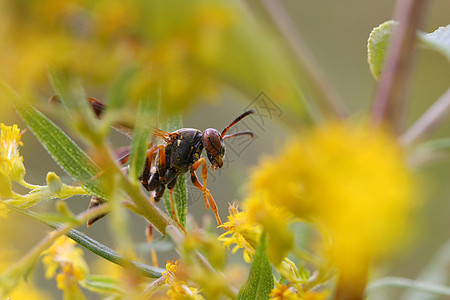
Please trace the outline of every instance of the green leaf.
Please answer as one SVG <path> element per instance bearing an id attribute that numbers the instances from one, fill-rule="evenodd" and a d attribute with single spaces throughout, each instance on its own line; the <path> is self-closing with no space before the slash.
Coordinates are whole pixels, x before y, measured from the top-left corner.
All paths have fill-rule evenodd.
<path id="1" fill-rule="evenodd" d="M 187 202 L 186 174 L 180 174 L 177 183 L 174 188 L 173 197 L 175 213 L 181 225 L 184 227 L 186 226 Z M 179 114 L 168 119 L 166 126 L 163 127 L 165 131 L 172 132 L 183 127 L 182 116 Z M 167 211 L 169 212 L 171 211 L 170 202 L 170 197 L 168 192 L 166 192 L 163 197 Z"/>
<path id="2" fill-rule="evenodd" d="M 446 56 L 450 63 L 450 25 L 444 27 L 440 27 L 432 33 L 422 33 L 424 32 L 419 33 L 419 40 L 423 46 L 434 50 Z"/>
<path id="3" fill-rule="evenodd" d="M 147 150 L 149 145 L 149 141 L 155 120 L 156 120 L 156 113 L 157 109 L 155 104 L 158 96 L 155 91 L 149 98 L 140 100 L 138 111 L 138 115 L 133 136 L 129 162 L 130 170 L 130 177 L 136 181 L 142 173 L 145 163 Z"/>
<path id="4" fill-rule="evenodd" d="M 117 279 L 113 277 L 108 276 L 96 275 L 88 275 L 87 278 L 80 282 L 83 287 L 91 291 L 98 293 L 106 293 L 110 294 L 113 293 L 118 294 L 122 294 L 125 292 L 121 288 L 121 282 Z"/>
<path id="5" fill-rule="evenodd" d="M 398 22 L 390 20 L 373 29 L 369 36 L 368 45 L 368 62 L 373 76 L 378 80 L 381 75 L 386 57 L 389 40 Z M 450 63 L 450 25 L 439 28 L 431 33 L 418 32 L 417 34 L 419 45 L 436 51 L 446 56 Z"/>
<path id="6" fill-rule="evenodd" d="M 68 137 L 61 129 L 30 105 L 15 106 L 19 113 L 26 123 L 47 150 L 59 165 L 75 180 L 79 181 L 89 192 L 98 197 L 105 198 L 104 193 L 100 187 L 98 181 L 91 179 L 101 171 L 82 149 L 78 147 L 73 140 Z"/>
<path id="7" fill-rule="evenodd" d="M 380 25 L 372 30 L 369 37 L 368 42 L 368 60 L 371 71 L 376 80 L 380 79 L 387 51 L 388 44 L 390 37 L 393 32 L 395 27 L 398 22 L 392 20 L 385 22 Z"/>
<path id="8" fill-rule="evenodd" d="M 22 100 L 9 86 L 2 82 L 0 85 L 0 92 L 14 104 L 22 119 L 26 122 L 28 126 L 55 160 L 74 180 L 79 181 L 88 192 L 100 198 L 104 198 L 104 193 L 100 187 L 98 180 L 91 179 L 101 171 L 84 151 L 79 148 L 72 139 L 67 136 L 63 131 L 45 116 L 32 106 Z"/>
<path id="9" fill-rule="evenodd" d="M 266 254 L 267 242 L 267 237 L 265 233 L 263 233 L 260 240 L 260 244 L 257 249 L 254 257 L 249 276 L 239 295 L 238 299 L 268 299 L 270 293 L 274 286 L 274 281 L 272 273 L 272 269 L 269 261 Z"/>

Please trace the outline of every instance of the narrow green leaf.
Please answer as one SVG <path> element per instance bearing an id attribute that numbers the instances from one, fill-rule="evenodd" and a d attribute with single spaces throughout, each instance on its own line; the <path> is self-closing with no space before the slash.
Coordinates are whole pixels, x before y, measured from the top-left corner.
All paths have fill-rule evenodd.
<path id="1" fill-rule="evenodd" d="M 270 293 L 274 286 L 274 281 L 272 273 L 272 269 L 269 261 L 266 254 L 267 242 L 267 237 L 265 233 L 263 233 L 260 240 L 260 244 L 257 249 L 255 255 L 251 268 L 249 276 L 239 295 L 239 299 L 268 299 Z"/>
<path id="2" fill-rule="evenodd" d="M 398 22 L 390 20 L 390 21 L 385 22 L 373 29 L 369 36 L 368 45 L 368 62 L 373 76 L 378 80 L 381 75 L 386 57 L 389 40 Z M 431 33 L 418 32 L 417 34 L 419 45 L 436 51 L 446 56 L 450 63 L 450 25 L 439 28 Z"/>
<path id="3" fill-rule="evenodd" d="M 158 96 L 155 91 L 149 98 L 140 100 L 137 119 L 133 136 L 132 141 L 129 164 L 130 168 L 130 177 L 136 181 L 142 173 L 145 164 L 146 156 L 146 152 L 148 148 L 151 134 L 156 117 L 156 101 Z"/>
<path id="4" fill-rule="evenodd" d="M 60 128 L 32 106 L 22 101 L 16 93 L 9 86 L 2 82 L 0 85 L 0 92 L 14 104 L 21 117 L 27 124 L 31 130 L 59 165 L 75 180 L 81 182 L 84 188 L 93 195 L 103 198 L 104 194 L 97 180 L 91 179 L 101 171 L 84 151 L 79 148 L 72 139 L 67 136 Z"/>
<path id="5" fill-rule="evenodd" d="M 110 294 L 112 293 L 119 294 L 123 294 L 124 292 L 121 287 L 121 282 L 116 278 L 108 276 L 94 275 L 88 275 L 87 278 L 80 282 L 83 287 L 91 291 L 98 293 L 106 293 Z"/>
<path id="6" fill-rule="evenodd" d="M 89 192 L 98 197 L 104 198 L 104 193 L 100 187 L 98 181 L 91 179 L 101 171 L 89 157 L 86 153 L 79 148 L 72 139 L 67 136 L 61 129 L 30 105 L 15 106 L 19 113 L 26 123 L 47 150 L 59 165 L 74 179 L 80 182 Z"/>
<path id="7" fill-rule="evenodd" d="M 182 226 L 186 227 L 187 202 L 186 174 L 181 174 L 178 179 L 177 183 L 174 188 L 173 197 L 175 212 L 178 219 Z M 183 127 L 182 116 L 179 114 L 168 119 L 167 123 L 164 127 L 165 131 L 172 132 Z M 170 203 L 170 198 L 168 192 L 166 192 L 163 197 L 168 212 L 172 211 L 171 210 Z"/>
<path id="8" fill-rule="evenodd" d="M 186 225 L 187 203 L 187 197 L 186 178 L 186 174 L 180 174 L 176 185 L 173 192 L 173 197 L 175 212 L 180 223 L 185 227 Z M 168 193 L 164 193 L 164 199 L 165 203 L 168 210 L 170 213 L 170 198 Z"/>

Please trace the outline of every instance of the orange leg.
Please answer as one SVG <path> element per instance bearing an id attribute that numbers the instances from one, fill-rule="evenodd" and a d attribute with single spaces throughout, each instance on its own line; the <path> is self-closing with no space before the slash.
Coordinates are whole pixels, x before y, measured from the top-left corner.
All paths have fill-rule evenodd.
<path id="1" fill-rule="evenodd" d="M 146 233 L 147 241 L 148 242 L 152 242 L 153 240 L 153 227 L 151 223 L 147 223 Z M 157 254 L 154 248 L 151 249 L 152 264 L 154 267 L 158 267 L 158 263 Z"/>
<path id="2" fill-rule="evenodd" d="M 182 226 L 177 217 L 175 211 L 173 201 L 173 189 L 169 189 L 168 192 L 169 192 L 170 202 L 171 212 L 173 216 L 175 221 L 179 227 L 183 230 L 184 233 L 187 233 L 186 229 Z"/>
<path id="3" fill-rule="evenodd" d="M 198 178 L 195 172 L 194 171 L 190 171 L 191 175 L 191 180 L 195 187 L 196 187 L 203 192 L 204 190 L 203 186 L 198 180 Z M 210 207 L 207 196 L 207 193 L 203 193 L 205 203 L 206 207 L 206 209 L 209 209 Z M 209 191 L 208 188 L 207 191 Z"/>
<path id="4" fill-rule="evenodd" d="M 203 188 L 201 189 L 203 193 L 205 204 L 206 202 L 206 209 L 209 209 L 209 207 L 207 199 L 207 191 L 206 193 L 207 188 L 206 187 L 208 173 L 207 175 L 207 168 L 206 159 L 204 158 L 200 158 L 199 160 L 195 162 L 192 166 L 192 170 L 195 171 L 199 168 L 200 165 L 202 165 L 202 174 L 203 184 Z"/>
<path id="5" fill-rule="evenodd" d="M 204 200 L 206 205 L 206 209 L 210 209 L 208 208 L 211 207 L 211 210 L 214 212 L 218 225 L 222 225 L 222 223 L 219 215 L 217 206 L 209 190 L 206 186 L 207 178 L 207 170 L 206 159 L 202 158 L 197 161 L 197 162 L 193 164 L 192 169 L 190 172 L 191 176 L 191 180 L 195 186 L 203 192 Z M 202 170 L 203 185 L 199 182 L 196 174 L 195 170 L 203 163 Z"/>

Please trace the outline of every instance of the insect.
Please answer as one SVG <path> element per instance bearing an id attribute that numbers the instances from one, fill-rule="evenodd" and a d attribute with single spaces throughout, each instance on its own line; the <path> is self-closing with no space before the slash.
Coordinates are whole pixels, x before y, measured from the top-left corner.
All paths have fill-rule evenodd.
<path id="1" fill-rule="evenodd" d="M 201 130 L 190 128 L 182 128 L 173 132 L 168 132 L 158 129 L 154 129 L 154 136 L 162 139 L 165 143 L 158 145 L 150 145 L 147 154 L 144 170 L 139 179 L 146 190 L 150 191 L 154 191 L 154 201 L 159 201 L 167 188 L 170 196 L 171 212 L 178 225 L 182 227 L 176 217 L 172 198 L 173 190 L 176 184 L 180 174 L 189 172 L 191 180 L 195 187 L 202 191 L 205 204 L 207 209 L 211 208 L 215 215 L 218 225 L 222 224 L 215 201 L 210 191 L 206 186 L 208 173 L 206 158 L 200 156 L 205 149 L 212 171 L 222 167 L 225 150 L 224 140 L 238 136 L 247 135 L 254 137 L 253 132 L 247 130 L 227 135 L 230 128 L 247 116 L 255 112 L 250 109 L 239 116 L 220 132 L 213 128 L 209 128 L 202 132 Z M 105 105 L 96 99 L 89 98 L 90 103 L 98 118 L 105 109 Z M 202 174 L 203 184 L 199 182 L 198 178 L 195 171 L 202 165 Z M 129 151 L 119 159 L 122 164 L 127 163 L 129 156 Z M 89 207 L 97 206 L 101 203 L 100 199 L 94 197 Z M 155 166 L 152 170 L 153 156 L 156 152 Z"/>

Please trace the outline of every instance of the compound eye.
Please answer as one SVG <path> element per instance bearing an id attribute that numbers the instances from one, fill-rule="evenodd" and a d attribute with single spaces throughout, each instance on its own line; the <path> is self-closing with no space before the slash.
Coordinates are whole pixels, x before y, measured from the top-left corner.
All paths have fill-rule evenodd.
<path id="1" fill-rule="evenodd" d="M 206 150 L 212 154 L 215 155 L 222 152 L 223 146 L 223 142 L 220 137 L 220 133 L 216 130 L 212 128 L 208 128 L 203 134 L 203 138 Z"/>

